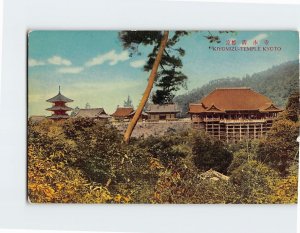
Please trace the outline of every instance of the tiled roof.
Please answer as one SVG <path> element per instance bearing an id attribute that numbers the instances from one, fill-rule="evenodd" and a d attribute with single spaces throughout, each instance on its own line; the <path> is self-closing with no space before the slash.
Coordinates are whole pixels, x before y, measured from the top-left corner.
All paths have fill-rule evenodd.
<path id="1" fill-rule="evenodd" d="M 53 116 L 48 116 L 48 118 L 53 119 L 65 119 L 69 118 L 69 115 L 51 115 Z"/>
<path id="2" fill-rule="evenodd" d="M 103 108 L 92 108 L 88 109 L 79 109 L 75 116 L 73 117 L 79 117 L 96 118 L 109 118 L 109 117 L 106 113 Z"/>
<path id="3" fill-rule="evenodd" d="M 136 110 L 132 112 L 128 115 L 133 116 L 135 114 Z M 147 116 L 148 114 L 143 111 L 142 114 L 142 116 Z"/>
<path id="4" fill-rule="evenodd" d="M 268 107 L 272 106 L 273 110 L 271 111 L 282 111 L 272 103 L 272 100 L 267 97 L 248 88 L 244 87 L 240 88 L 218 88 L 210 93 L 205 97 L 198 102 L 200 103 L 193 104 L 188 105 L 190 106 L 189 112 L 194 113 L 206 112 L 210 112 L 214 111 L 215 112 L 234 111 L 253 110 L 265 111 Z"/>
<path id="5" fill-rule="evenodd" d="M 57 95 L 52 98 L 48 99 L 47 102 L 53 102 L 51 103 L 58 102 L 65 102 L 65 103 L 69 102 L 73 102 L 73 100 L 66 97 L 59 92 Z"/>
<path id="6" fill-rule="evenodd" d="M 29 119 L 33 122 L 39 122 L 47 118 L 45 117 L 47 116 L 40 116 L 32 115 L 34 116 L 30 116 Z"/>
<path id="7" fill-rule="evenodd" d="M 45 109 L 49 111 L 54 111 L 58 110 L 69 111 L 73 109 L 67 106 L 52 106 L 52 107 Z"/>
<path id="8" fill-rule="evenodd" d="M 118 107 L 114 113 L 113 112 L 112 116 L 117 117 L 127 117 L 134 111 L 133 107 Z"/>
<path id="9" fill-rule="evenodd" d="M 150 104 L 147 109 L 146 112 L 147 113 L 175 113 L 180 112 L 176 105 L 174 104 L 165 104 L 161 105 L 155 104 Z"/>

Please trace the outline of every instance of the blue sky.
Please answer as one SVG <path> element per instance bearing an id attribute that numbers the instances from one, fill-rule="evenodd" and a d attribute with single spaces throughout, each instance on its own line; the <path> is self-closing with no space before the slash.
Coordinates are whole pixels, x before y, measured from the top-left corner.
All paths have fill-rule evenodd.
<path id="1" fill-rule="evenodd" d="M 128 51 L 123 49 L 117 31 L 34 31 L 29 34 L 28 63 L 28 97 L 29 115 L 49 115 L 50 113 L 44 110 L 50 105 L 45 100 L 57 94 L 59 84 L 64 95 L 75 101 L 68 106 L 75 107 L 84 107 L 87 102 L 93 107 L 103 107 L 108 113 L 112 113 L 118 105 L 122 105 L 124 100 L 130 95 L 136 108 L 147 84 L 148 73 L 143 71 L 142 67 L 151 48 L 141 48 L 141 54 L 130 57 Z M 202 32 L 195 32 L 181 39 L 178 45 L 185 49 L 186 53 L 183 59 L 183 71 L 188 77 L 188 90 L 179 90 L 178 94 L 184 93 L 202 85 L 214 79 L 229 77 L 241 77 L 255 73 L 285 62 L 298 59 L 299 54 L 298 41 L 298 32 L 278 31 L 238 31 L 234 33 L 220 34 L 221 43 L 211 45 L 204 36 L 208 34 L 207 30 Z M 247 40 L 247 46 L 253 46 L 253 42 L 257 40 L 259 46 L 280 47 L 280 51 L 265 52 L 267 51 L 247 52 L 243 51 L 229 52 L 212 51 L 208 46 L 234 46 L 226 44 L 231 41 L 235 40 L 238 47 L 243 40 Z"/>

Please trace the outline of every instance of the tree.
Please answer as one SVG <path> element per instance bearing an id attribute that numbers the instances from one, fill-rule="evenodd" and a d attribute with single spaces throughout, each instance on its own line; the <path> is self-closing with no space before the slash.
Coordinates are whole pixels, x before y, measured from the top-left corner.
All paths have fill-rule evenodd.
<path id="1" fill-rule="evenodd" d="M 299 89 L 299 60 L 295 60 L 276 66 L 264 71 L 256 73 L 250 76 L 251 77 L 247 76 L 243 78 L 234 78 L 232 77 L 222 78 L 211 81 L 207 84 L 199 88 L 192 90 L 185 94 L 176 96 L 173 101 L 182 109 L 183 114 L 188 113 L 189 103 L 198 101 L 216 88 L 223 87 L 244 87 L 246 86 L 254 89 L 260 93 L 265 95 L 274 101 L 275 105 L 281 107 L 285 106 L 289 96 L 295 91 Z"/>
<path id="2" fill-rule="evenodd" d="M 270 201 L 271 203 L 290 204 L 295 204 L 297 203 L 298 189 L 298 179 L 297 175 L 287 176 L 286 178 L 277 180 L 272 188 L 272 195 L 270 195 Z"/>
<path id="3" fill-rule="evenodd" d="M 268 133 L 267 138 L 261 140 L 258 150 L 258 159 L 276 169 L 284 176 L 288 174 L 288 169 L 293 162 L 297 154 L 298 148 L 297 138 L 299 133 L 299 124 L 285 119 L 275 121 L 271 129 Z"/>
<path id="4" fill-rule="evenodd" d="M 294 92 L 290 95 L 290 96 L 287 103 L 286 108 L 286 109 L 283 115 L 286 119 L 296 122 L 300 119 L 298 119 L 299 113 L 299 92 L 298 90 Z"/>
<path id="5" fill-rule="evenodd" d="M 91 107 L 89 103 L 86 103 L 85 108 L 86 109 L 90 109 Z"/>
<path id="6" fill-rule="evenodd" d="M 152 89 L 157 73 L 158 67 L 162 59 L 163 53 L 168 41 L 169 31 L 164 31 L 162 36 L 160 32 L 121 32 L 120 37 L 123 42 L 123 46 L 126 48 L 130 48 L 134 49 L 134 46 L 142 43 L 146 45 L 148 44 L 152 44 L 156 42 L 157 47 L 159 40 L 159 48 L 157 52 L 155 60 L 154 60 L 152 69 L 149 76 L 148 83 L 143 96 L 139 105 L 132 119 L 129 124 L 127 129 L 124 135 L 124 142 L 128 143 L 133 130 L 140 117 L 141 114 L 148 99 Z"/>
<path id="7" fill-rule="evenodd" d="M 129 95 L 128 96 L 127 100 L 124 101 L 124 107 L 133 107 L 132 101 Z"/>
<path id="8" fill-rule="evenodd" d="M 148 83 L 140 103 L 136 111 L 134 116 L 130 122 L 124 136 L 124 141 L 128 143 L 133 130 L 142 112 L 149 97 L 154 84 L 156 82 L 158 87 L 162 88 L 162 90 L 158 90 L 153 96 L 153 100 L 157 103 L 163 103 L 170 102 L 173 96 L 173 92 L 177 90 L 181 86 L 185 87 L 185 82 L 187 78 L 180 70 L 182 63 L 180 58 L 185 53 L 184 49 L 175 47 L 175 46 L 181 37 L 189 33 L 185 31 L 175 31 L 169 39 L 169 31 L 123 31 L 118 34 L 123 45 L 124 49 L 129 49 L 131 53 L 129 54 L 138 53 L 139 45 L 149 46 L 147 45 L 153 46 L 152 52 L 148 56 L 148 60 L 144 68 L 145 71 L 151 71 L 148 79 Z M 215 42 L 219 43 L 220 39 L 219 36 L 214 36 L 209 32 L 209 36 L 205 36 L 209 41 L 211 43 Z M 230 31 L 220 31 L 220 33 L 227 33 Z M 162 70 L 158 70 L 160 66 Z"/>
<path id="9" fill-rule="evenodd" d="M 34 145 L 35 146 L 30 145 L 28 148 L 28 197 L 31 203 L 44 203 L 48 202 L 55 203 L 103 203 L 112 202 L 113 198 L 109 191 L 104 187 L 98 184 L 90 183 L 79 169 L 72 167 L 70 167 L 65 159 L 65 155 L 60 150 L 50 155 L 45 150 Z"/>
<path id="10" fill-rule="evenodd" d="M 181 203 L 190 204 L 194 203 L 198 204 L 233 203 L 239 198 L 235 190 L 235 187 L 229 182 L 225 180 L 215 180 L 205 179 L 201 177 L 201 173 L 199 173 L 199 170 L 187 167 L 182 163 L 177 163 L 166 168 L 159 166 L 160 170 L 159 177 L 155 186 L 155 191 L 152 200 L 153 203 L 162 203 L 183 204 Z"/>
<path id="11" fill-rule="evenodd" d="M 198 133 L 198 132 L 192 135 L 192 151 L 194 155 L 194 161 L 197 167 L 202 170 L 206 171 L 207 170 L 212 169 L 225 174 L 227 173 L 228 166 L 229 166 L 232 160 L 232 153 L 226 149 L 221 141 L 215 140 L 210 137 L 206 134 L 202 132 Z"/>
<path id="12" fill-rule="evenodd" d="M 266 165 L 260 162 L 252 160 L 243 164 L 233 171 L 230 177 L 230 182 L 237 186 L 237 191 L 241 198 L 238 202 L 241 203 L 248 203 L 255 204 L 270 203 L 270 196 L 273 192 L 272 187 L 274 186 L 275 182 L 278 178 L 278 173 Z"/>
<path id="13" fill-rule="evenodd" d="M 295 159 L 298 155 L 298 145 L 297 138 L 299 134 L 298 107 L 299 108 L 299 92 L 294 92 L 289 98 L 286 108 L 284 111 L 274 123 L 271 129 L 268 133 L 267 138 L 263 139 L 259 145 L 258 150 L 258 159 L 276 169 L 284 176 L 289 173 L 289 169 L 294 163 Z"/>
<path id="14" fill-rule="evenodd" d="M 191 153 L 190 147 L 185 142 L 187 141 L 186 132 L 181 132 L 183 133 L 168 133 L 162 136 L 151 136 L 143 140 L 139 145 L 139 147 L 144 148 L 154 157 L 159 159 L 162 163 L 165 167 L 166 166 L 171 163 L 175 163 L 182 158 L 189 156 Z"/>

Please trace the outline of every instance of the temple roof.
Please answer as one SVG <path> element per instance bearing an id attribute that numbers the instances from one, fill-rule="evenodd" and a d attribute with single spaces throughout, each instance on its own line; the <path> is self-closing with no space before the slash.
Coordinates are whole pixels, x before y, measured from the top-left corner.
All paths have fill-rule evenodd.
<path id="1" fill-rule="evenodd" d="M 155 104 L 150 104 L 147 109 L 146 112 L 147 113 L 176 113 L 180 112 L 176 105 L 174 104 L 165 104 L 161 105 Z"/>
<path id="2" fill-rule="evenodd" d="M 53 102 L 51 103 L 58 102 L 65 102 L 65 103 L 69 102 L 73 102 L 73 100 L 66 97 L 60 93 L 60 90 L 59 93 L 55 96 L 47 100 L 47 102 Z"/>
<path id="3" fill-rule="evenodd" d="M 135 114 L 136 110 L 132 112 L 128 115 L 133 116 Z M 148 114 L 143 111 L 142 114 L 142 116 L 147 116 Z"/>
<path id="4" fill-rule="evenodd" d="M 34 116 L 30 116 L 29 119 L 30 120 L 35 123 L 38 122 L 39 122 L 46 119 L 46 116 L 42 116 L 32 115 Z"/>
<path id="5" fill-rule="evenodd" d="M 65 119 L 69 118 L 69 115 L 57 115 L 55 114 L 51 116 L 48 116 L 48 118 L 53 119 Z"/>
<path id="6" fill-rule="evenodd" d="M 109 118 L 110 116 L 106 114 L 106 113 L 103 108 L 91 108 L 89 109 L 79 109 L 75 116 L 73 117 L 79 117 L 96 118 Z"/>
<path id="7" fill-rule="evenodd" d="M 49 111 L 54 111 L 58 110 L 69 111 L 73 109 L 67 106 L 52 106 L 52 107 L 45 109 Z"/>
<path id="8" fill-rule="evenodd" d="M 213 91 L 203 98 L 197 103 L 189 104 L 189 112 L 193 113 L 210 112 L 240 111 L 267 111 L 265 112 L 274 111 L 278 112 L 282 110 L 273 104 L 272 100 L 265 96 L 248 88 L 244 87 L 236 87 L 232 88 L 218 88 Z"/>
<path id="9" fill-rule="evenodd" d="M 116 111 L 110 116 L 119 117 L 128 117 L 133 111 L 134 113 L 134 111 L 133 107 L 117 107 Z"/>

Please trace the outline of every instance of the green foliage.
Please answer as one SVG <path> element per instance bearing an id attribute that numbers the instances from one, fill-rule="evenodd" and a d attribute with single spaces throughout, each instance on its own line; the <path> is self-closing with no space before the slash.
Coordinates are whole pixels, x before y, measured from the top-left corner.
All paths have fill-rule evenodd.
<path id="1" fill-rule="evenodd" d="M 122 136 L 116 128 L 108 123 L 80 118 L 57 121 L 45 120 L 38 123 L 28 122 L 28 192 L 30 201 L 34 202 L 77 203 L 295 203 L 297 199 L 297 174 L 298 168 L 293 160 L 297 147 L 295 140 L 298 130 L 298 123 L 282 117 L 274 125 L 267 138 L 259 141 L 246 141 L 232 145 L 226 145 L 213 139 L 204 133 L 192 130 L 181 132 L 171 131 L 162 136 L 153 136 L 143 139 L 134 139 L 130 145 L 122 143 Z M 225 174 L 227 170 L 230 178 L 218 173 L 217 177 L 209 177 L 207 172 L 210 168 Z M 279 176 L 277 171 L 281 171 L 283 160 L 286 164 L 285 169 L 287 176 Z"/>
<path id="2" fill-rule="evenodd" d="M 265 203 L 269 203 L 270 201 L 269 199 L 272 192 L 271 186 L 273 186 L 275 181 L 278 177 L 278 175 L 275 171 L 264 164 L 260 162 L 255 161 L 254 159 L 243 164 L 233 171 L 230 177 L 230 181 L 237 186 L 237 192 L 240 197 L 239 203 L 255 203 L 260 204 Z"/>
<path id="3" fill-rule="evenodd" d="M 273 194 L 270 196 L 270 202 L 273 203 L 288 204 L 293 203 L 297 203 L 298 195 L 298 179 L 297 175 L 293 175 L 287 177 L 283 179 L 278 179 L 272 187 L 271 186 Z"/>
<path id="4" fill-rule="evenodd" d="M 154 158 L 158 158 L 166 167 L 169 163 L 176 163 L 177 160 L 184 157 L 192 155 L 191 154 L 191 150 L 189 146 L 188 145 L 188 132 L 182 132 L 180 133 L 170 133 L 163 136 L 159 136 L 157 137 L 151 136 L 145 139 L 141 142 L 140 141 L 139 146 L 142 148 L 146 148 L 146 149 Z"/>
<path id="5" fill-rule="evenodd" d="M 113 197 L 107 189 L 98 184 L 89 182 L 81 171 L 69 165 L 64 153 L 60 151 L 50 154 L 49 153 L 46 148 L 42 148 L 35 145 L 29 145 L 28 150 L 28 197 L 31 203 L 43 203 L 47 202 L 58 203 L 102 203 L 113 202 Z"/>
<path id="6" fill-rule="evenodd" d="M 175 31 L 169 38 L 160 63 L 160 68 L 157 73 L 156 78 L 156 86 L 162 90 L 157 90 L 153 95 L 153 102 L 159 104 L 167 103 L 171 102 L 174 96 L 174 91 L 178 90 L 181 87 L 186 87 L 186 81 L 187 77 L 181 72 L 182 64 L 181 58 L 184 56 L 185 52 L 183 48 L 175 46 L 181 37 L 186 35 L 189 33 L 185 31 Z M 124 48 L 129 50 L 131 54 L 135 53 L 139 54 L 139 45 L 148 46 L 152 46 L 152 51 L 148 55 L 148 59 L 144 67 L 145 72 L 151 71 L 159 48 L 160 42 L 163 36 L 163 31 L 123 31 L 119 33 L 119 37 L 122 43 Z"/>
<path id="7" fill-rule="evenodd" d="M 296 140 L 298 136 L 299 132 L 299 124 L 285 119 L 282 119 L 275 122 L 274 123 L 266 138 L 262 139 L 259 145 L 258 152 L 258 159 L 263 162 L 269 165 L 280 172 L 283 175 L 287 175 L 289 167 L 292 164 L 296 157 L 298 152 L 298 144 Z"/>
<path id="8" fill-rule="evenodd" d="M 133 104 L 131 99 L 129 95 L 128 96 L 127 100 L 124 101 L 124 105 L 122 106 L 127 107 L 133 107 Z"/>
<path id="9" fill-rule="evenodd" d="M 177 204 L 181 203 L 190 204 L 206 204 L 223 203 L 223 204 L 236 202 L 234 201 L 238 199 L 238 195 L 236 193 L 234 185 L 227 181 L 223 180 L 215 180 L 203 179 L 200 174 L 198 169 L 192 169 L 189 167 L 184 166 L 184 164 L 178 164 L 168 167 L 167 169 L 163 169 L 155 187 L 155 191 L 154 196 L 152 200 L 153 203 L 168 203 Z"/>
<path id="10" fill-rule="evenodd" d="M 229 151 L 233 151 L 233 159 L 229 167 L 228 168 L 228 174 L 230 174 L 236 169 L 240 166 L 244 164 L 248 161 L 257 159 L 257 153 L 259 142 L 259 140 L 255 139 L 257 140 L 245 140 L 235 144 L 231 144 L 229 147 Z"/>
<path id="11" fill-rule="evenodd" d="M 252 157 L 247 151 L 243 150 L 244 149 L 238 151 L 233 154 L 233 159 L 229 167 L 228 168 L 228 174 L 230 174 L 235 170 L 242 165 L 246 163 L 250 160 L 250 156 Z"/>
<path id="12" fill-rule="evenodd" d="M 75 126 L 79 128 L 76 132 L 76 136 L 74 140 L 76 144 L 76 149 L 72 155 L 71 155 L 74 160 L 74 164 L 82 169 L 88 176 L 92 180 L 99 183 L 106 184 L 106 183 L 116 179 L 116 173 L 118 169 L 117 163 L 116 161 L 122 158 L 125 154 L 124 149 L 122 143 L 121 145 L 122 138 L 120 134 L 117 129 L 113 127 L 109 124 L 103 124 L 102 122 L 98 122 L 86 128 L 86 122 L 82 121 L 83 125 L 79 126 L 77 121 Z M 68 131 L 66 131 L 69 135 L 69 128 L 68 126 Z"/>
<path id="13" fill-rule="evenodd" d="M 222 173 L 226 174 L 228 166 L 229 166 L 232 160 L 232 153 L 225 148 L 223 142 L 211 138 L 206 134 L 202 132 L 195 132 L 192 137 L 191 141 L 192 145 L 192 151 L 194 155 L 194 162 L 198 168 L 205 171 L 211 169 L 218 171 Z"/>
<path id="14" fill-rule="evenodd" d="M 172 103 L 176 92 L 181 88 L 187 89 L 186 83 L 187 77 L 181 70 L 182 66 L 182 58 L 185 54 L 185 49 L 177 45 L 181 38 L 189 34 L 187 31 L 172 31 L 169 35 L 168 42 L 164 51 L 157 75 L 155 84 L 158 89 L 153 93 L 152 98 L 153 103 L 158 104 Z M 124 48 L 130 51 L 130 55 L 136 54 L 140 55 L 139 47 L 142 45 L 145 46 L 152 46 L 152 51 L 148 55 L 148 59 L 144 67 L 144 71 L 148 72 L 152 69 L 159 47 L 163 35 L 163 31 L 122 31 L 118 34 Z M 210 43 L 220 43 L 220 37 L 209 32 L 204 37 Z M 219 31 L 219 33 L 232 33 L 232 31 Z"/>
<path id="15" fill-rule="evenodd" d="M 287 106 L 286 104 L 286 108 L 283 113 L 281 117 L 291 121 L 296 122 L 300 119 L 298 118 L 299 114 L 299 92 L 298 90 L 293 93 L 292 93 L 288 99 Z"/>

